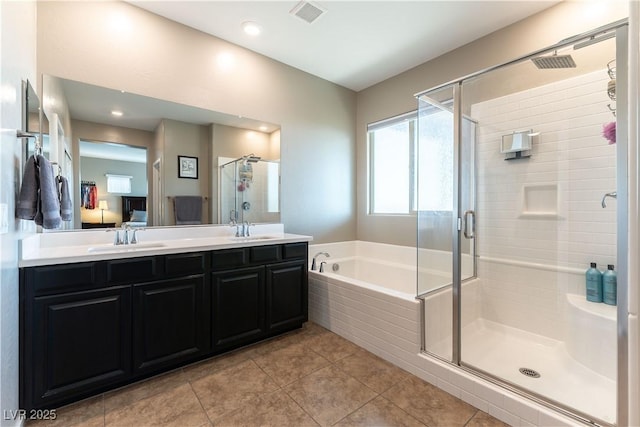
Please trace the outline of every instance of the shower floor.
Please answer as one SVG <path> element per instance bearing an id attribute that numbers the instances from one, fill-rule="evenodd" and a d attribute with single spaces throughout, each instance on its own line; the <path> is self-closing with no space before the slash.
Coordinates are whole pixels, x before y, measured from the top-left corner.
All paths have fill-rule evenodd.
<path id="1" fill-rule="evenodd" d="M 481 370 L 535 393 L 592 416 L 600 420 L 613 424 L 616 418 L 616 382 L 587 368 L 574 360 L 566 351 L 562 342 L 483 319 L 478 319 L 463 328 L 462 335 L 462 360 L 465 364 Z M 531 378 L 519 372 L 522 367 L 534 370 L 541 374 L 540 378 Z"/>

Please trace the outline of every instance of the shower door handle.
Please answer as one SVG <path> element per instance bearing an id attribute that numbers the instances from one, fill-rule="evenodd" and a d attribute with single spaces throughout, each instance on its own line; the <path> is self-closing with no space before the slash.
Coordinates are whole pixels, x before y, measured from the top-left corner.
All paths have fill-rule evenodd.
<path id="1" fill-rule="evenodd" d="M 475 212 L 472 210 L 465 211 L 463 216 L 464 222 L 463 233 L 465 238 L 469 239 L 473 239 L 475 236 Z"/>

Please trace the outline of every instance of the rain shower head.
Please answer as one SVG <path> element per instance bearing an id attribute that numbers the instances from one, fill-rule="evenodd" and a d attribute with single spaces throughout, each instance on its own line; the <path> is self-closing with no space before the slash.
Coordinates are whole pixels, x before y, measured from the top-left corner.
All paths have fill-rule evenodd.
<path id="1" fill-rule="evenodd" d="M 253 154 L 248 155 L 243 157 L 244 162 L 255 163 L 261 160 L 261 158 L 260 156 L 256 156 Z"/>
<path id="2" fill-rule="evenodd" d="M 576 64 L 571 56 L 572 55 L 557 55 L 557 51 L 551 56 L 543 56 L 535 57 L 531 59 L 538 69 L 555 69 L 572 68 L 576 68 Z"/>

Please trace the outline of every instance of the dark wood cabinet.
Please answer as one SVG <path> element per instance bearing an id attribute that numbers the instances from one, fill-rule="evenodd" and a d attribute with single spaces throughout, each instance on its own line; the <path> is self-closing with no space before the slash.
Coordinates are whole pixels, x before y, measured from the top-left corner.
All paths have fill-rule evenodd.
<path id="1" fill-rule="evenodd" d="M 100 290 L 94 290 L 39 297 L 35 298 L 33 302 L 31 341 L 30 339 L 32 360 L 30 376 L 31 382 L 23 384 L 32 396 L 34 406 L 50 406 L 62 402 L 71 397 L 87 395 L 109 384 L 115 384 L 129 377 L 131 372 L 130 347 L 131 343 L 130 304 L 130 287 L 114 287 Z"/>
<path id="2" fill-rule="evenodd" d="M 162 368 L 193 360 L 207 353 L 210 346 L 210 316 L 206 293 L 204 275 L 198 275 L 185 278 L 167 280 L 133 286 L 133 355 L 134 371 L 141 373 L 153 372 Z"/>
<path id="3" fill-rule="evenodd" d="M 266 270 L 267 316 L 267 327 L 270 332 L 284 331 L 289 330 L 306 321 L 308 313 L 308 303 L 307 276 L 307 260 L 300 260 L 277 264 L 267 265 Z"/>
<path id="4" fill-rule="evenodd" d="M 237 269 L 212 274 L 212 301 L 214 350 L 218 351 L 235 347 L 257 340 L 265 336 L 265 301 L 264 270 L 263 266 L 251 268 Z"/>
<path id="5" fill-rule="evenodd" d="M 307 319 L 307 242 L 187 253 L 20 268 L 20 407 L 26 410 L 58 407 L 188 363 L 264 339 L 301 326 Z"/>
<path id="6" fill-rule="evenodd" d="M 82 225 L 82 229 L 92 229 L 111 228 L 115 228 L 115 222 L 107 223 L 94 223 L 82 222 L 81 227 Z"/>

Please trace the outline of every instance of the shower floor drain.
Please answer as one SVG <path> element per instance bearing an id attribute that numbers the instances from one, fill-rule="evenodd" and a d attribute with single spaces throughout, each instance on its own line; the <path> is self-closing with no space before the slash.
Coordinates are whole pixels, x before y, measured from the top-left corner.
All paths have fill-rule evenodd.
<path id="1" fill-rule="evenodd" d="M 540 373 L 532 369 L 523 367 L 519 369 L 519 372 L 524 375 L 533 378 L 539 378 L 541 377 Z"/>

